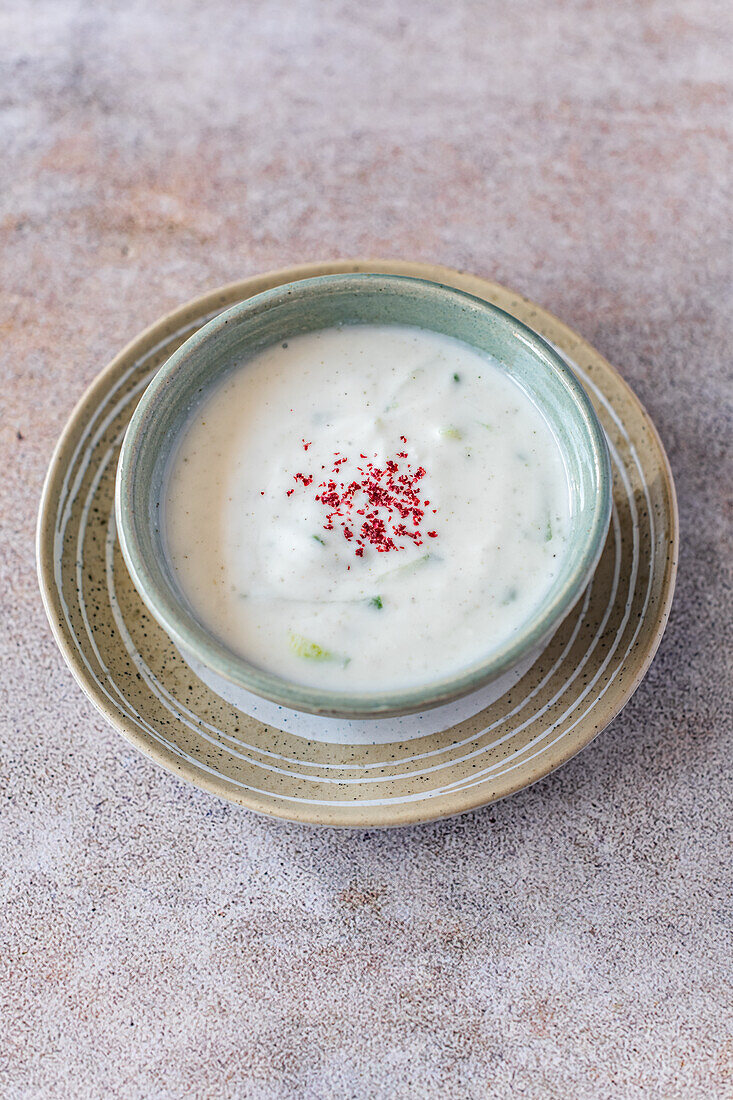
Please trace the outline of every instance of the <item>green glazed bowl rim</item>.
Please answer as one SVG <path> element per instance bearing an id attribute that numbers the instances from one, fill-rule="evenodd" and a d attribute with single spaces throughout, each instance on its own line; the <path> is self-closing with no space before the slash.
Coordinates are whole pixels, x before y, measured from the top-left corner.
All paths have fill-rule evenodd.
<path id="1" fill-rule="evenodd" d="M 266 290 L 223 311 L 187 339 L 156 372 L 135 409 L 122 444 L 116 477 L 115 516 L 121 551 L 133 583 L 150 613 L 180 649 L 193 655 L 212 671 L 244 689 L 293 710 L 344 718 L 378 718 L 423 711 L 470 694 L 513 668 L 548 638 L 581 596 L 601 556 L 612 509 L 612 478 L 606 437 L 587 394 L 568 364 L 540 336 L 510 314 L 484 299 L 436 282 L 411 276 L 360 273 L 344 273 L 307 278 Z M 161 584 L 149 566 L 137 526 L 149 513 L 146 500 L 135 499 L 133 473 L 143 440 L 155 427 L 161 402 L 166 400 L 168 383 L 185 362 L 204 353 L 211 339 L 226 325 L 243 323 L 290 300 L 349 289 L 356 293 L 368 287 L 370 291 L 418 289 L 421 294 L 459 301 L 465 309 L 491 316 L 530 349 L 538 363 L 560 377 L 592 453 L 597 489 L 591 524 L 568 550 L 576 559 L 563 585 L 515 635 L 480 661 L 460 673 L 408 689 L 382 692 L 338 692 L 301 684 L 268 672 L 234 653 L 196 618 L 169 585 Z M 172 454 L 179 437 L 169 434 L 165 439 Z"/>

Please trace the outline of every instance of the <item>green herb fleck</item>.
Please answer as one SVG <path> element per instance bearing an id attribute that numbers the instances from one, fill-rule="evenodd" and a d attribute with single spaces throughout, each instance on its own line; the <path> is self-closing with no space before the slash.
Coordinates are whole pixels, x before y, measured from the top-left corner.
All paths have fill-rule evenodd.
<path id="1" fill-rule="evenodd" d="M 547 542 L 552 540 L 553 536 L 553 532 L 552 527 L 551 520 L 552 519 L 548 518 L 545 531 L 545 541 Z"/>
<path id="2" fill-rule="evenodd" d="M 460 383 L 461 379 L 460 375 L 458 373 L 454 373 L 453 376 L 453 381 L 456 383 Z"/>
<path id="3" fill-rule="evenodd" d="M 378 595 L 373 597 L 369 598 L 368 602 L 370 606 L 380 610 L 383 608 L 383 602 L 381 596 Z"/>
<path id="4" fill-rule="evenodd" d="M 326 542 L 323 538 L 316 534 L 312 535 L 313 540 L 314 540 L 322 545 L 326 546 Z"/>
<path id="5" fill-rule="evenodd" d="M 460 430 L 452 426 L 450 426 L 439 429 L 439 435 L 446 438 L 459 440 L 463 438 L 462 433 Z"/>

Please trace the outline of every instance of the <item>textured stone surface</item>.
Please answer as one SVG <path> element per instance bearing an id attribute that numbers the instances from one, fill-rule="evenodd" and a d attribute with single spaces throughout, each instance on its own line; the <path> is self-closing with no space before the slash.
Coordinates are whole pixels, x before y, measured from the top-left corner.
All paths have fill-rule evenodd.
<path id="1" fill-rule="evenodd" d="M 731 402 L 730 4 L 722 2 L 492 2 L 83 3 L 7 0 L 0 12 L 0 252 L 2 256 L 0 442 L 0 742 L 2 749 L 0 1091 L 11 1098 L 285 1097 L 724 1097 L 733 1093 L 730 708 Z M 650 410 L 669 450 L 680 498 L 683 541 L 678 592 L 667 634 L 648 678 L 613 727 L 566 768 L 506 802 L 450 822 L 388 833 L 317 831 L 258 819 L 183 785 L 134 753 L 93 711 L 61 662 L 45 622 L 34 577 L 33 527 L 42 478 L 52 447 L 78 395 L 121 344 L 168 308 L 207 288 L 272 266 L 351 253 L 428 259 L 470 269 L 513 286 L 562 316 L 616 363 Z"/>

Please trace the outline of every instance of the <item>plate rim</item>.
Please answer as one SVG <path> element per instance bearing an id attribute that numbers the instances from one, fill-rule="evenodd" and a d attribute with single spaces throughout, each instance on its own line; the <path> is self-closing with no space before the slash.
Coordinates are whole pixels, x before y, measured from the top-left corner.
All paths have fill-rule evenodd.
<path id="1" fill-rule="evenodd" d="M 453 817 L 475 810 L 523 790 L 564 765 L 587 746 L 619 715 L 643 680 L 655 656 L 668 621 L 675 588 L 679 555 L 679 513 L 675 484 L 667 453 L 654 423 L 642 402 L 616 368 L 579 333 L 529 298 L 478 274 L 431 263 L 366 257 L 310 262 L 261 272 L 225 284 L 194 297 L 158 318 L 129 340 L 86 387 L 70 413 L 52 453 L 44 479 L 38 511 L 35 545 L 38 580 L 44 608 L 55 640 L 72 675 L 90 701 L 117 732 L 160 767 L 229 802 L 276 819 L 322 827 L 381 828 L 406 826 Z M 443 812 L 430 811 L 431 800 L 376 807 L 376 817 L 362 809 L 364 820 L 353 819 L 359 803 L 345 802 L 343 807 L 302 802 L 286 803 L 275 794 L 247 791 L 240 795 L 222 787 L 224 782 L 172 757 L 150 742 L 119 710 L 99 697 L 95 680 L 79 660 L 66 631 L 54 576 L 53 539 L 59 476 L 64 467 L 63 456 L 88 412 L 93 412 L 99 391 L 105 391 L 108 378 L 139 348 L 141 353 L 173 332 L 191 313 L 207 314 L 232 295 L 254 293 L 318 274 L 369 271 L 379 274 L 407 274 L 452 287 L 451 278 L 469 279 L 480 289 L 467 291 L 481 296 L 497 291 L 529 306 L 534 313 L 544 317 L 571 344 L 609 370 L 620 384 L 628 400 L 637 407 L 661 460 L 664 485 L 669 502 L 669 551 L 655 611 L 656 624 L 634 676 L 630 678 L 621 694 L 621 700 L 580 745 L 576 745 L 545 766 L 529 781 L 518 778 L 501 793 L 489 798 L 477 788 L 474 795 L 467 794 L 459 806 Z M 593 707 L 584 720 L 590 725 Z"/>

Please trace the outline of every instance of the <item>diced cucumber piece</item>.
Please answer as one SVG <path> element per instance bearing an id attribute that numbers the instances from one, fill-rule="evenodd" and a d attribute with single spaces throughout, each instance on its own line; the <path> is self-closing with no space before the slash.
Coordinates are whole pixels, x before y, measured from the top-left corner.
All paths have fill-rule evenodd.
<path id="1" fill-rule="evenodd" d="M 382 575 L 383 578 L 392 576 L 412 570 L 428 562 L 433 557 L 437 557 L 430 553 L 426 553 L 418 559 L 393 568 Z"/>
<path id="2" fill-rule="evenodd" d="M 323 662 L 331 661 L 340 663 L 344 668 L 350 662 L 350 658 L 335 654 L 317 643 L 295 632 L 290 632 L 290 646 L 292 650 L 298 657 L 308 660 Z"/>

